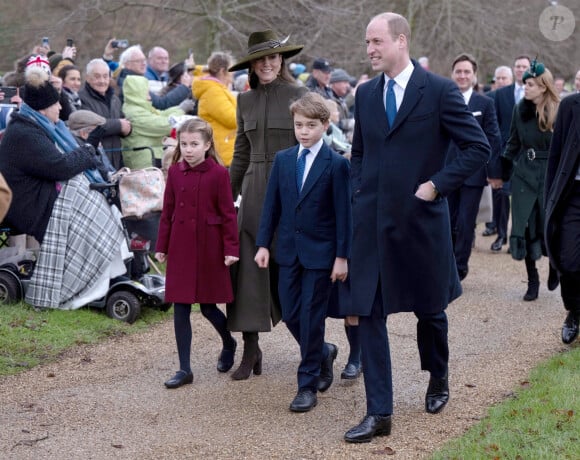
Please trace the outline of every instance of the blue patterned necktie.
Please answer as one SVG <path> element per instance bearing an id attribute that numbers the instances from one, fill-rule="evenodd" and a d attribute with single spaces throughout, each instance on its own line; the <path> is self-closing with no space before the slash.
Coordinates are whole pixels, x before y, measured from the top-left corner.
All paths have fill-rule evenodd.
<path id="1" fill-rule="evenodd" d="M 395 81 L 394 79 L 390 79 L 388 82 L 385 105 L 386 109 L 386 114 L 390 129 L 392 127 L 396 116 L 397 110 L 395 94 L 393 88 Z"/>
<path id="2" fill-rule="evenodd" d="M 297 189 L 299 193 L 302 187 L 304 174 L 305 170 L 306 160 L 306 156 L 311 152 L 307 148 L 301 151 L 296 164 L 296 177 Z"/>

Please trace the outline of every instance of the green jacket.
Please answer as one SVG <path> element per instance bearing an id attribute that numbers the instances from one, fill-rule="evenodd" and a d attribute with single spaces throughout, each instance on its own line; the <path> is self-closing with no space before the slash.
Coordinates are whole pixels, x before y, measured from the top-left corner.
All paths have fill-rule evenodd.
<path id="1" fill-rule="evenodd" d="M 544 183 L 547 164 L 547 160 L 552 134 L 551 130 L 543 132 L 539 129 L 535 103 L 523 99 L 514 108 L 510 132 L 510 136 L 503 154 L 504 161 L 511 167 L 512 211 L 512 225 L 510 239 L 510 251 L 513 258 L 517 260 L 523 260 L 528 252 L 534 260 L 539 259 L 543 252 L 543 237 L 545 216 L 544 211 Z"/>
<path id="2" fill-rule="evenodd" d="M 259 84 L 256 88 L 238 95 L 237 106 L 237 132 L 233 160 L 230 166 L 230 176 L 234 200 L 241 192 L 242 198 L 238 215 L 238 225 L 240 237 L 240 260 L 233 269 L 235 299 L 233 304 L 228 304 L 228 328 L 232 331 L 270 331 L 271 323 L 275 324 L 280 320 L 281 315 L 277 292 L 277 269 L 271 256 L 269 270 L 259 269 L 253 259 L 257 250 L 255 243 L 268 180 L 276 152 L 292 146 L 297 143 L 294 133 L 293 120 L 289 108 L 290 104 L 309 90 L 277 79 L 271 83 L 264 85 Z"/>
<path id="3" fill-rule="evenodd" d="M 144 76 L 130 75 L 125 78 L 123 85 L 124 100 L 122 110 L 126 117 L 131 121 L 132 129 L 130 135 L 122 139 L 122 145 L 123 149 L 147 146 L 153 148 L 155 158 L 161 159 L 163 154 L 162 147 L 162 137 L 170 135 L 172 127 L 169 121 L 171 115 L 177 116 L 185 114 L 178 106 L 172 107 L 161 111 L 154 108 L 149 98 L 148 80 Z M 123 151 L 123 164 L 131 169 L 140 169 L 152 166 L 151 154 L 149 150 L 139 151 Z"/>

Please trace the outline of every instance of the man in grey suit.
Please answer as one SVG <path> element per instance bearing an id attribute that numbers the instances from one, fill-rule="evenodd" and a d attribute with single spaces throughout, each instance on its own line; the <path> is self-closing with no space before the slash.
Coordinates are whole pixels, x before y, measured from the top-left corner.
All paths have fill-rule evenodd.
<path id="1" fill-rule="evenodd" d="M 418 319 L 417 338 L 422 369 L 430 371 L 430 381 L 425 400 L 425 411 L 435 414 L 442 410 L 449 398 L 448 378 L 447 305 L 462 293 L 454 258 L 446 196 L 484 165 L 490 155 L 490 146 L 481 128 L 469 110 L 455 83 L 425 70 L 409 56 L 410 27 L 405 17 L 392 13 L 382 13 L 371 20 L 366 31 L 367 54 L 374 70 L 380 72 L 378 76 L 359 87 L 356 94 L 354 131 L 351 166 L 354 233 L 351 266 L 352 309 L 347 319 L 352 323 L 359 321 L 367 407 L 364 419 L 344 435 L 347 442 L 368 442 L 375 436 L 390 434 L 393 403 L 391 365 L 386 323 L 387 314 L 399 312 L 414 312 Z M 446 164 L 446 152 L 452 139 L 458 149 L 456 159 Z"/>

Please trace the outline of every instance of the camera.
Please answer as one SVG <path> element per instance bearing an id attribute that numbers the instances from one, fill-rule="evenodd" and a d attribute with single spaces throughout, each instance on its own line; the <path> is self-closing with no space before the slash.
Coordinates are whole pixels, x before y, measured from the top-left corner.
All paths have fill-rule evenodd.
<path id="1" fill-rule="evenodd" d="M 49 38 L 47 37 L 43 37 L 41 43 L 43 47 L 49 47 Z"/>
<path id="2" fill-rule="evenodd" d="M 66 46 L 68 47 L 72 47 L 74 46 L 74 42 L 72 38 L 68 38 L 66 41 Z"/>
<path id="3" fill-rule="evenodd" d="M 114 48 L 126 48 L 130 45 L 129 44 L 128 40 L 124 39 L 122 40 L 115 40 L 111 42 L 111 46 Z"/>
<path id="4" fill-rule="evenodd" d="M 0 92 L 5 94 L 4 95 L 4 99 L 3 103 L 9 103 L 11 98 L 17 94 L 17 89 L 16 87 L 8 86 L 1 86 L 0 88 Z"/>

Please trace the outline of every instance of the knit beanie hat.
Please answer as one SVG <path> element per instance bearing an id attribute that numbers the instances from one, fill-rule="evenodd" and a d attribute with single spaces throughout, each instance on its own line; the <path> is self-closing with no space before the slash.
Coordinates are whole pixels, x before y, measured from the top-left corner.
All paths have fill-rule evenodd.
<path id="1" fill-rule="evenodd" d="M 25 81 L 23 99 L 25 103 L 33 109 L 38 111 L 49 107 L 58 102 L 60 98 L 60 95 L 58 91 L 49 81 L 49 75 L 41 67 L 35 66 L 29 66 L 25 72 Z"/>
<path id="2" fill-rule="evenodd" d="M 27 61 L 25 70 L 31 67 L 37 67 L 42 68 L 50 77 L 51 73 L 51 68 L 50 63 L 48 58 L 42 55 L 31 55 Z"/>

